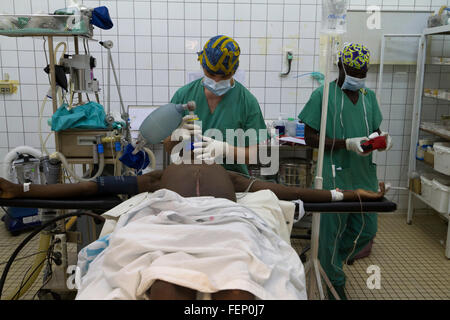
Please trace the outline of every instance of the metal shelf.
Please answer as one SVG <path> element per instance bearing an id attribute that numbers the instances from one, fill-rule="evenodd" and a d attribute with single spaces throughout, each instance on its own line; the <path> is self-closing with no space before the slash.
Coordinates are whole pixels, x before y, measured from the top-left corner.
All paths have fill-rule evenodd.
<path id="1" fill-rule="evenodd" d="M 444 126 L 432 123 L 422 122 L 421 116 L 422 110 L 422 101 L 425 96 L 424 83 L 425 66 L 427 63 L 427 54 L 429 54 L 429 35 L 450 35 L 450 25 L 424 29 L 420 38 L 417 59 L 417 67 L 415 83 L 414 103 L 413 108 L 409 160 L 408 176 L 411 177 L 413 173 L 426 169 L 438 173 L 431 166 L 427 166 L 416 160 L 416 147 L 419 139 L 420 131 L 426 132 L 450 141 L 450 131 Z M 435 210 L 432 202 L 413 192 L 409 191 L 408 202 L 407 223 L 411 224 L 414 211 L 414 197 Z M 450 259 L 450 225 L 449 223 L 445 248 L 445 256 Z M 441 212 L 439 213 L 449 219 L 449 212 Z M 439 99 L 445 101 L 449 101 L 446 99 Z"/>
<path id="2" fill-rule="evenodd" d="M 444 26 L 429 28 L 425 29 L 423 33 L 425 35 L 449 35 L 450 33 L 450 25 L 446 25 Z"/>
<path id="3" fill-rule="evenodd" d="M 40 33 L 23 31 L 23 32 L 19 31 L 11 32 L 1 32 L 0 30 L 0 36 L 17 37 L 46 37 L 50 36 L 55 37 L 70 37 L 77 36 L 85 38 L 91 38 L 92 34 L 84 32 L 74 32 L 70 31 L 66 32 L 38 32 Z"/>
<path id="4" fill-rule="evenodd" d="M 76 15 L 42 14 L 18 15 L 8 15 L 0 14 L 0 20 L 9 21 L 11 25 L 11 29 L 0 29 L 0 36 L 17 37 L 71 37 L 75 36 L 89 38 L 93 37 L 93 27 L 90 22 L 90 17 L 86 15 Z"/>
<path id="5" fill-rule="evenodd" d="M 437 96 L 432 95 L 428 93 L 424 93 L 424 95 L 425 97 L 439 100 L 444 101 L 450 102 L 450 99 L 449 98 L 445 98 Z"/>
<path id="6" fill-rule="evenodd" d="M 440 137 L 450 141 L 450 130 L 443 126 L 438 124 L 426 122 L 422 122 L 420 125 L 420 130 Z"/>
<path id="7" fill-rule="evenodd" d="M 410 191 L 411 194 L 432 208 L 439 213 L 448 220 L 450 220 L 449 215 L 450 214 L 446 211 L 438 211 L 433 205 L 433 204 L 426 199 L 420 195 L 417 194 L 412 191 Z"/>

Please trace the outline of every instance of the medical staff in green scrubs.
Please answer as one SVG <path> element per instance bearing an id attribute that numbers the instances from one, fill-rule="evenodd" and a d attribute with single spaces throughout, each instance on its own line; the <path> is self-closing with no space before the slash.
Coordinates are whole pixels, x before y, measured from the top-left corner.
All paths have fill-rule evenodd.
<path id="1" fill-rule="evenodd" d="M 354 190 L 360 188 L 372 191 L 378 191 L 378 185 L 376 165 L 372 161 L 372 153 L 364 153 L 360 145 L 374 132 L 386 136 L 387 144 L 386 151 L 392 147 L 392 140 L 388 133 L 380 131 L 382 116 L 374 92 L 369 89 L 365 88 L 365 80 L 369 65 L 370 54 L 368 49 L 363 45 L 351 43 L 344 46 L 343 50 L 339 54 L 339 78 L 331 83 L 329 88 L 328 107 L 324 161 L 323 166 L 323 189 L 334 190 Z M 322 266 L 341 299 L 346 299 L 344 288 L 345 284 L 345 275 L 343 271 L 343 263 L 351 259 L 373 239 L 377 231 L 377 213 L 352 214 L 346 213 L 325 213 L 321 215 L 319 246 L 319 259 Z M 305 139 L 307 144 L 314 147 L 318 147 L 323 91 L 323 86 L 313 92 L 309 100 L 299 115 L 299 119 L 305 123 Z M 328 290 L 329 299 L 334 298 Z"/>
<path id="2" fill-rule="evenodd" d="M 203 50 L 197 55 L 204 72 L 204 77 L 188 84 L 178 90 L 170 101 L 177 104 L 192 101 L 196 102 L 195 116 L 201 121 L 201 130 L 203 135 L 209 128 L 219 129 L 224 138 L 220 139 L 204 136 L 201 141 L 195 144 L 196 159 L 207 160 L 222 160 L 224 167 L 229 170 L 249 174 L 245 163 L 248 163 L 250 146 L 258 145 L 259 139 L 259 129 L 267 129 L 257 100 L 244 86 L 233 78 L 239 64 L 240 47 L 232 38 L 222 35 L 218 35 L 207 41 Z M 240 146 L 235 139 L 233 144 L 227 143 L 226 134 L 226 129 L 241 129 L 245 132 L 249 129 L 255 129 L 258 134 L 256 139 L 246 139 Z M 236 156 L 239 148 L 246 156 L 246 162 L 229 164 L 225 159 L 232 150 Z M 193 118 L 187 111 L 181 127 L 189 132 L 184 138 L 188 138 L 199 128 L 188 121 Z M 170 152 L 176 142 L 165 139 L 165 145 L 166 151 Z"/>

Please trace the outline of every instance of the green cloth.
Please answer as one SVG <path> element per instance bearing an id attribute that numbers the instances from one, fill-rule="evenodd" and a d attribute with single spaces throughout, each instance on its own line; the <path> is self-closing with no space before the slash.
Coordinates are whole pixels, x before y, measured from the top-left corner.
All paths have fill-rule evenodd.
<path id="1" fill-rule="evenodd" d="M 351 252 L 354 246 L 353 242 L 361 231 L 356 247 L 350 258 L 354 256 L 372 240 L 377 230 L 377 218 L 376 213 L 353 214 L 343 213 L 323 213 L 321 217 L 319 248 L 319 258 L 322 266 L 333 284 L 340 286 L 345 285 L 345 275 L 342 269 L 343 262 Z M 359 90 L 359 99 L 355 105 L 333 80 L 330 85 L 326 132 L 326 137 L 340 139 L 359 137 L 366 137 L 378 129 L 382 121 L 382 116 L 374 92 L 369 89 Z M 331 151 L 325 151 L 323 166 L 323 189 L 331 190 L 337 188 L 344 190 L 352 190 L 360 188 L 373 191 L 378 191 L 378 185 L 376 165 L 372 163 L 372 154 L 364 157 L 345 149 Z M 320 130 L 323 90 L 323 86 L 313 92 L 309 100 L 299 115 L 299 119 L 310 127 L 318 131 Z M 332 161 L 336 168 L 336 177 L 335 182 L 332 175 Z M 367 126 L 366 124 L 363 99 L 366 107 L 367 117 Z M 342 97 L 344 101 L 342 111 L 342 128 L 341 121 L 341 109 Z M 334 255 L 334 261 L 331 260 Z"/>
<path id="2" fill-rule="evenodd" d="M 89 102 L 89 103 L 69 109 L 67 104 L 61 105 L 53 115 L 51 121 L 51 129 L 56 132 L 69 129 L 107 129 L 107 124 L 105 120 L 106 116 L 103 106 L 95 102 Z"/>
<path id="3" fill-rule="evenodd" d="M 185 103 L 192 101 L 196 102 L 196 108 L 195 113 L 202 122 L 202 133 L 204 134 L 208 129 L 213 128 L 220 130 L 223 136 L 223 141 L 226 141 L 226 129 L 241 129 L 245 132 L 249 129 L 256 129 L 258 134 L 257 141 L 247 139 L 243 145 L 239 145 L 234 140 L 234 146 L 243 146 L 247 147 L 259 143 L 259 129 L 266 129 L 265 123 L 258 101 L 242 84 L 235 80 L 235 87 L 227 92 L 217 106 L 213 113 L 210 112 L 201 78 L 190 83 L 179 89 L 174 95 L 171 102 L 176 104 Z M 223 164 L 225 169 L 246 174 L 248 175 L 248 170 L 246 164 Z M 186 111 L 185 115 L 189 113 Z"/>

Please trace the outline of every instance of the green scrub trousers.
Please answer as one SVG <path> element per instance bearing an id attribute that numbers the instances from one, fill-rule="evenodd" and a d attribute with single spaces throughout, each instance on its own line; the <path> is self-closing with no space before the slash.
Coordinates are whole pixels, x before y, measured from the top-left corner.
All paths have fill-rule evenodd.
<path id="1" fill-rule="evenodd" d="M 345 274 L 343 270 L 343 264 L 347 259 L 351 259 L 372 240 L 377 231 L 377 213 L 321 213 L 319 244 L 319 260 L 325 272 L 334 286 L 345 286 Z M 368 89 L 359 90 L 359 100 L 355 105 L 337 85 L 336 82 L 331 82 L 330 87 L 326 131 L 326 137 L 340 139 L 368 136 L 379 128 L 382 120 L 382 116 L 374 92 Z M 332 151 L 325 151 L 323 167 L 323 189 L 331 190 L 338 188 L 345 190 L 352 190 L 360 188 L 372 191 L 378 191 L 378 185 L 376 165 L 372 163 L 372 153 L 367 156 L 360 156 L 354 152 L 342 149 Z M 320 127 L 323 91 L 323 86 L 314 91 L 299 116 L 300 120 L 315 130 L 319 131 Z M 336 169 L 336 176 L 334 180 L 332 173 L 332 163 Z M 366 109 L 364 112 L 363 98 Z M 356 247 L 354 242 L 357 238 Z"/>
<path id="2" fill-rule="evenodd" d="M 210 111 L 202 83 L 202 79 L 198 79 L 180 88 L 174 95 L 171 102 L 176 104 L 185 103 L 192 101 L 196 101 L 196 108 L 195 113 L 202 122 L 202 133 L 211 128 L 218 129 L 223 134 L 223 141 L 226 141 L 226 129 L 241 129 L 245 132 L 249 129 L 255 129 L 257 134 L 256 140 L 248 138 L 243 144 L 238 144 L 237 140 L 234 141 L 234 146 L 246 147 L 258 144 L 260 140 L 259 129 L 266 129 L 265 122 L 257 99 L 241 84 L 235 80 L 235 87 L 230 90 L 225 94 L 212 114 Z M 248 176 L 248 170 L 245 164 L 224 164 L 225 169 L 242 173 Z M 263 139 L 267 139 L 267 133 L 266 132 Z M 189 113 L 186 111 L 185 116 Z"/>

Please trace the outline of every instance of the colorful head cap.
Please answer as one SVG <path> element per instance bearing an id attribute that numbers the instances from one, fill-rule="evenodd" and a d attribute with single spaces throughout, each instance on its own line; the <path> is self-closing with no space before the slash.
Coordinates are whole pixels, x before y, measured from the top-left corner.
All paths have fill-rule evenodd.
<path id="1" fill-rule="evenodd" d="M 203 68 L 205 68 L 208 72 L 212 74 L 229 75 L 236 71 L 239 65 L 240 48 L 238 44 L 230 37 L 222 35 L 218 35 L 207 41 L 202 51 L 198 53 L 198 59 Z"/>
<path id="2" fill-rule="evenodd" d="M 343 49 L 339 53 L 339 57 L 342 62 L 346 65 L 360 70 L 367 70 L 369 66 L 370 58 L 370 52 L 367 47 L 363 45 L 354 43 L 348 43 L 350 44 L 345 44 Z"/>

